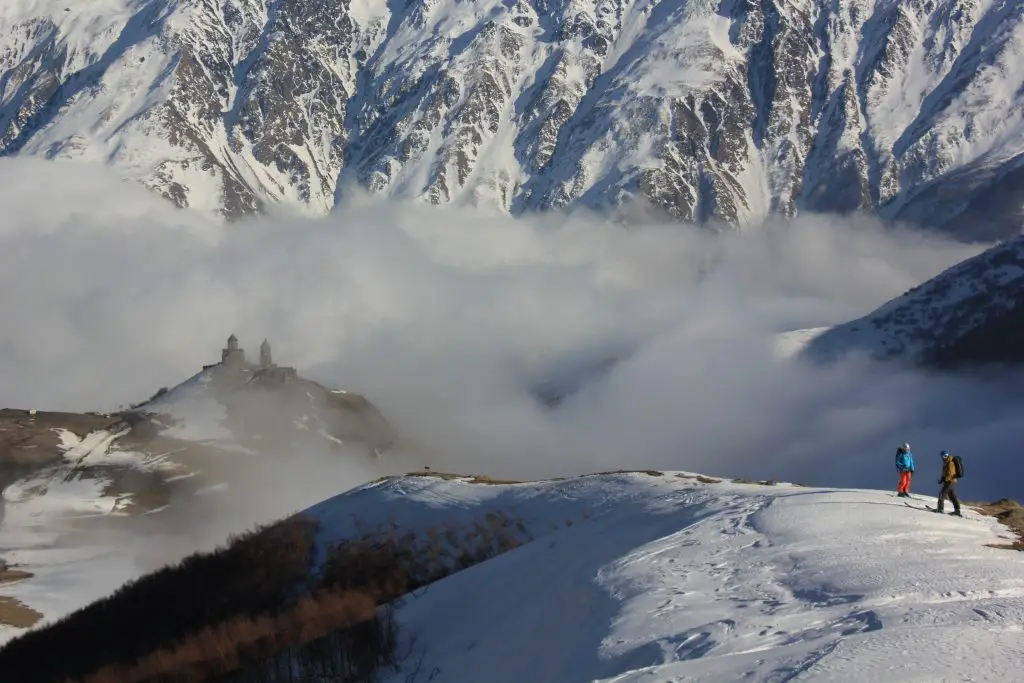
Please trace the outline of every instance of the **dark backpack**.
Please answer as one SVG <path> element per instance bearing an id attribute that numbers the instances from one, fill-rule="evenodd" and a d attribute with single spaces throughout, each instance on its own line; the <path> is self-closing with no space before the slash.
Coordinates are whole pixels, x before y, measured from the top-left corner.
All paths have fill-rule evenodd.
<path id="1" fill-rule="evenodd" d="M 955 471 L 955 478 L 958 479 L 962 478 L 964 474 L 964 468 L 962 460 L 959 455 L 953 456 L 953 460 Z"/>

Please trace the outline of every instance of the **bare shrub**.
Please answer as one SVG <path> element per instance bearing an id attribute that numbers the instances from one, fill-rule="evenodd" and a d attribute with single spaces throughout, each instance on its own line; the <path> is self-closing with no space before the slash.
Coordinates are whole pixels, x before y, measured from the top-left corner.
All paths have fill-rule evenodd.
<path id="1" fill-rule="evenodd" d="M 714 484 L 721 483 L 721 480 L 708 477 L 702 475 L 698 475 L 684 474 L 681 473 L 676 475 L 677 477 L 685 479 L 692 479 L 697 481 L 701 483 L 710 484 Z"/>
<path id="2" fill-rule="evenodd" d="M 664 476 L 664 472 L 656 470 L 614 470 L 610 471 L 599 472 L 585 476 L 603 476 L 619 474 L 645 474 L 649 476 L 658 476 L 656 477 Z"/>
<path id="3" fill-rule="evenodd" d="M 314 542 L 318 525 L 300 516 L 235 537 L 212 553 L 197 554 L 122 587 L 112 595 L 70 615 L 50 627 L 21 636 L 0 649 L 0 671 L 32 671 L 39 683 L 197 683 L 204 681 L 227 683 L 273 683 L 298 680 L 296 671 L 335 682 L 361 680 L 394 657 L 396 635 L 390 609 L 405 595 L 448 575 L 515 548 L 531 539 L 521 521 L 499 511 L 465 523 L 448 522 L 422 536 L 398 529 L 393 521 L 369 530 L 357 520 L 362 536 L 318 549 Z"/>
<path id="4" fill-rule="evenodd" d="M 72 613 L 47 628 L 23 634 L 7 643 L 0 651 L 0 671 L 32 671 L 36 681 L 50 681 L 85 677 L 111 662 L 134 661 L 213 624 L 218 624 L 239 617 L 256 618 L 267 613 L 272 615 L 294 603 L 307 579 L 312 559 L 314 524 L 298 516 L 233 537 L 216 551 L 191 555 L 183 560 L 126 584 L 110 595 Z"/>
<path id="5" fill-rule="evenodd" d="M 370 673 L 378 666 L 388 663 L 395 641 L 394 626 L 389 613 L 379 615 L 375 601 L 367 595 L 355 592 L 325 592 L 303 597 L 290 609 L 274 617 L 237 617 L 187 636 L 175 645 L 152 652 L 130 665 L 111 665 L 84 679 L 80 683 L 139 683 L 155 680 L 177 683 L 202 683 L 206 681 L 287 681 L 283 673 L 318 668 L 338 682 L 355 680 Z"/>

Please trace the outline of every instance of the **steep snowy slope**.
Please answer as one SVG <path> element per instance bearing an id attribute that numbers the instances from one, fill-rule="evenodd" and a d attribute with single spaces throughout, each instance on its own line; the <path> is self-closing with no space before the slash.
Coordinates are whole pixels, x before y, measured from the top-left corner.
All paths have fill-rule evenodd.
<path id="1" fill-rule="evenodd" d="M 1012 680 L 1024 658 L 1021 624 L 1024 614 L 1024 554 L 985 546 L 1005 543 L 1006 527 L 968 510 L 963 520 L 911 508 L 887 492 L 736 484 L 668 472 L 591 476 L 560 482 L 492 485 L 425 477 L 389 480 L 327 501 L 309 511 L 327 529 L 325 539 L 353 534 L 352 517 L 419 531 L 504 513 L 533 538 L 532 542 L 450 577 L 409 598 L 398 611 L 404 657 L 397 670 L 385 672 L 385 681 L 405 681 L 415 670 L 434 681 L 661 681 L 786 680 L 829 681 Z"/>
<path id="2" fill-rule="evenodd" d="M 834 359 L 848 353 L 861 353 L 880 359 L 890 358 L 929 365 L 952 367 L 991 362 L 1019 363 L 1024 361 L 1024 350 L 1019 343 L 1024 329 L 1024 309 L 1019 305 L 1024 299 L 1024 238 L 1018 238 L 988 249 L 978 256 L 958 264 L 861 318 L 826 330 L 811 340 L 802 352 L 808 357 L 821 360 Z"/>
<path id="3" fill-rule="evenodd" d="M 55 0 L 11 0 L 0 5 L 0 153 L 103 160 L 180 204 L 237 216 L 274 201 L 323 213 L 353 184 L 390 196 L 472 204 L 515 212 L 576 206 L 609 207 L 643 197 L 676 218 L 746 223 L 771 212 L 866 209 L 987 239 L 1020 228 L 1024 193 L 1024 7 L 1008 0 L 683 0 L 151 0 L 108 0 L 78 4 Z"/>

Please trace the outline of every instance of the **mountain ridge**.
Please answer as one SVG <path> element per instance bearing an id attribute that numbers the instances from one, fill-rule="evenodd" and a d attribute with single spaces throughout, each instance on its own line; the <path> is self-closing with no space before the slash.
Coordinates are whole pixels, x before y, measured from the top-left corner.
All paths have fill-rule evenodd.
<path id="1" fill-rule="evenodd" d="M 1017 570 L 1024 557 L 1014 551 L 1003 509 L 1020 519 L 1020 509 L 1001 501 L 988 506 L 964 506 L 964 519 L 913 511 L 886 491 L 719 479 L 683 470 L 608 472 L 532 482 L 494 482 L 486 478 L 422 472 L 376 480 L 327 499 L 212 554 L 200 554 L 145 578 L 47 628 L 22 636 L 0 650 L 0 664 L 11 667 L 67 642 L 66 657 L 40 665 L 42 681 L 95 671 L 121 673 L 120 681 L 149 680 L 124 665 L 145 658 L 162 663 L 161 674 L 173 671 L 176 656 L 163 647 L 205 627 L 213 608 L 221 617 L 278 608 L 276 597 L 319 590 L 340 579 L 356 590 L 400 563 L 406 577 L 429 574 L 411 593 L 394 588 L 372 594 L 389 637 L 361 651 L 381 680 L 407 680 L 421 669 L 440 681 L 466 680 L 483 672 L 493 681 L 625 680 L 640 677 L 774 681 L 796 672 L 837 681 L 861 680 L 866 673 L 892 683 L 958 672 L 998 680 L 1011 674 L 1020 645 L 1012 634 L 1024 607 Z M 222 665 L 224 648 L 212 648 L 201 663 L 234 681 L 262 675 L 272 680 L 337 665 L 337 648 L 319 647 L 315 632 L 304 655 L 274 642 Z M 135 617 L 134 605 L 144 599 L 169 601 L 191 587 L 196 575 L 216 606 L 186 599 L 168 620 L 146 620 L 105 650 L 96 645 Z M 908 656 L 895 668 L 888 653 L 894 639 L 907 645 Z M 234 653 L 247 633 L 223 642 Z"/>
<path id="2" fill-rule="evenodd" d="M 862 317 L 824 330 L 808 341 L 801 354 L 812 360 L 830 362 L 848 354 L 861 354 L 876 359 L 946 370 L 1020 364 L 1024 359 L 1018 340 L 1024 328 L 1024 310 L 1018 303 L 1024 299 L 1024 236 L 991 247 L 973 257 L 952 266 L 934 277 L 885 303 Z"/>
<path id="3" fill-rule="evenodd" d="M 315 214 L 327 213 L 355 186 L 379 195 L 437 204 L 462 203 L 518 214 L 580 207 L 627 212 L 642 204 L 676 220 L 746 225 L 773 213 L 866 211 L 984 241 L 1019 230 L 1024 193 L 1024 73 L 1016 58 L 1024 44 L 1024 10 L 1012 2 L 765 1 L 546 0 L 466 3 L 453 0 L 272 0 L 113 0 L 68 9 L 54 0 L 25 1 L 0 9 L 0 154 L 105 162 L 180 205 L 239 218 L 278 202 Z"/>

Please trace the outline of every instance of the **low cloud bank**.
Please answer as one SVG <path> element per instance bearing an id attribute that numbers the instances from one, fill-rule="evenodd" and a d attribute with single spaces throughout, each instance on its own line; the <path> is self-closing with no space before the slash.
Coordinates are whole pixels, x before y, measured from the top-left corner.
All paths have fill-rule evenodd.
<path id="1" fill-rule="evenodd" d="M 909 440 L 921 462 L 917 491 L 934 490 L 941 447 L 963 453 L 970 469 L 962 494 L 973 499 L 1020 495 L 1024 472 L 1012 449 L 1024 430 L 1020 400 L 1008 389 L 1017 378 L 991 382 L 932 377 L 852 360 L 829 368 L 809 367 L 780 353 L 778 335 L 786 331 L 835 324 L 865 313 L 981 249 L 906 230 L 889 230 L 867 219 L 814 216 L 765 224 L 741 233 L 654 224 L 624 228 L 584 214 L 516 219 L 466 210 L 355 200 L 322 220 L 284 214 L 229 226 L 171 208 L 144 191 L 79 165 L 3 159 L 0 163 L 0 201 L 6 217 L 0 228 L 0 406 L 78 410 L 108 409 L 137 401 L 215 361 L 225 337 L 234 331 L 252 355 L 264 336 L 272 339 L 276 359 L 321 382 L 367 395 L 408 439 L 423 447 L 406 462 L 497 476 L 542 477 L 609 469 L 653 467 L 688 469 L 726 476 L 769 477 L 823 485 L 894 488 L 893 455 L 897 444 Z M 318 467 L 285 466 L 298 505 L 305 477 L 318 478 Z M 539 389 L 562 400 L 552 407 L 537 399 Z"/>

